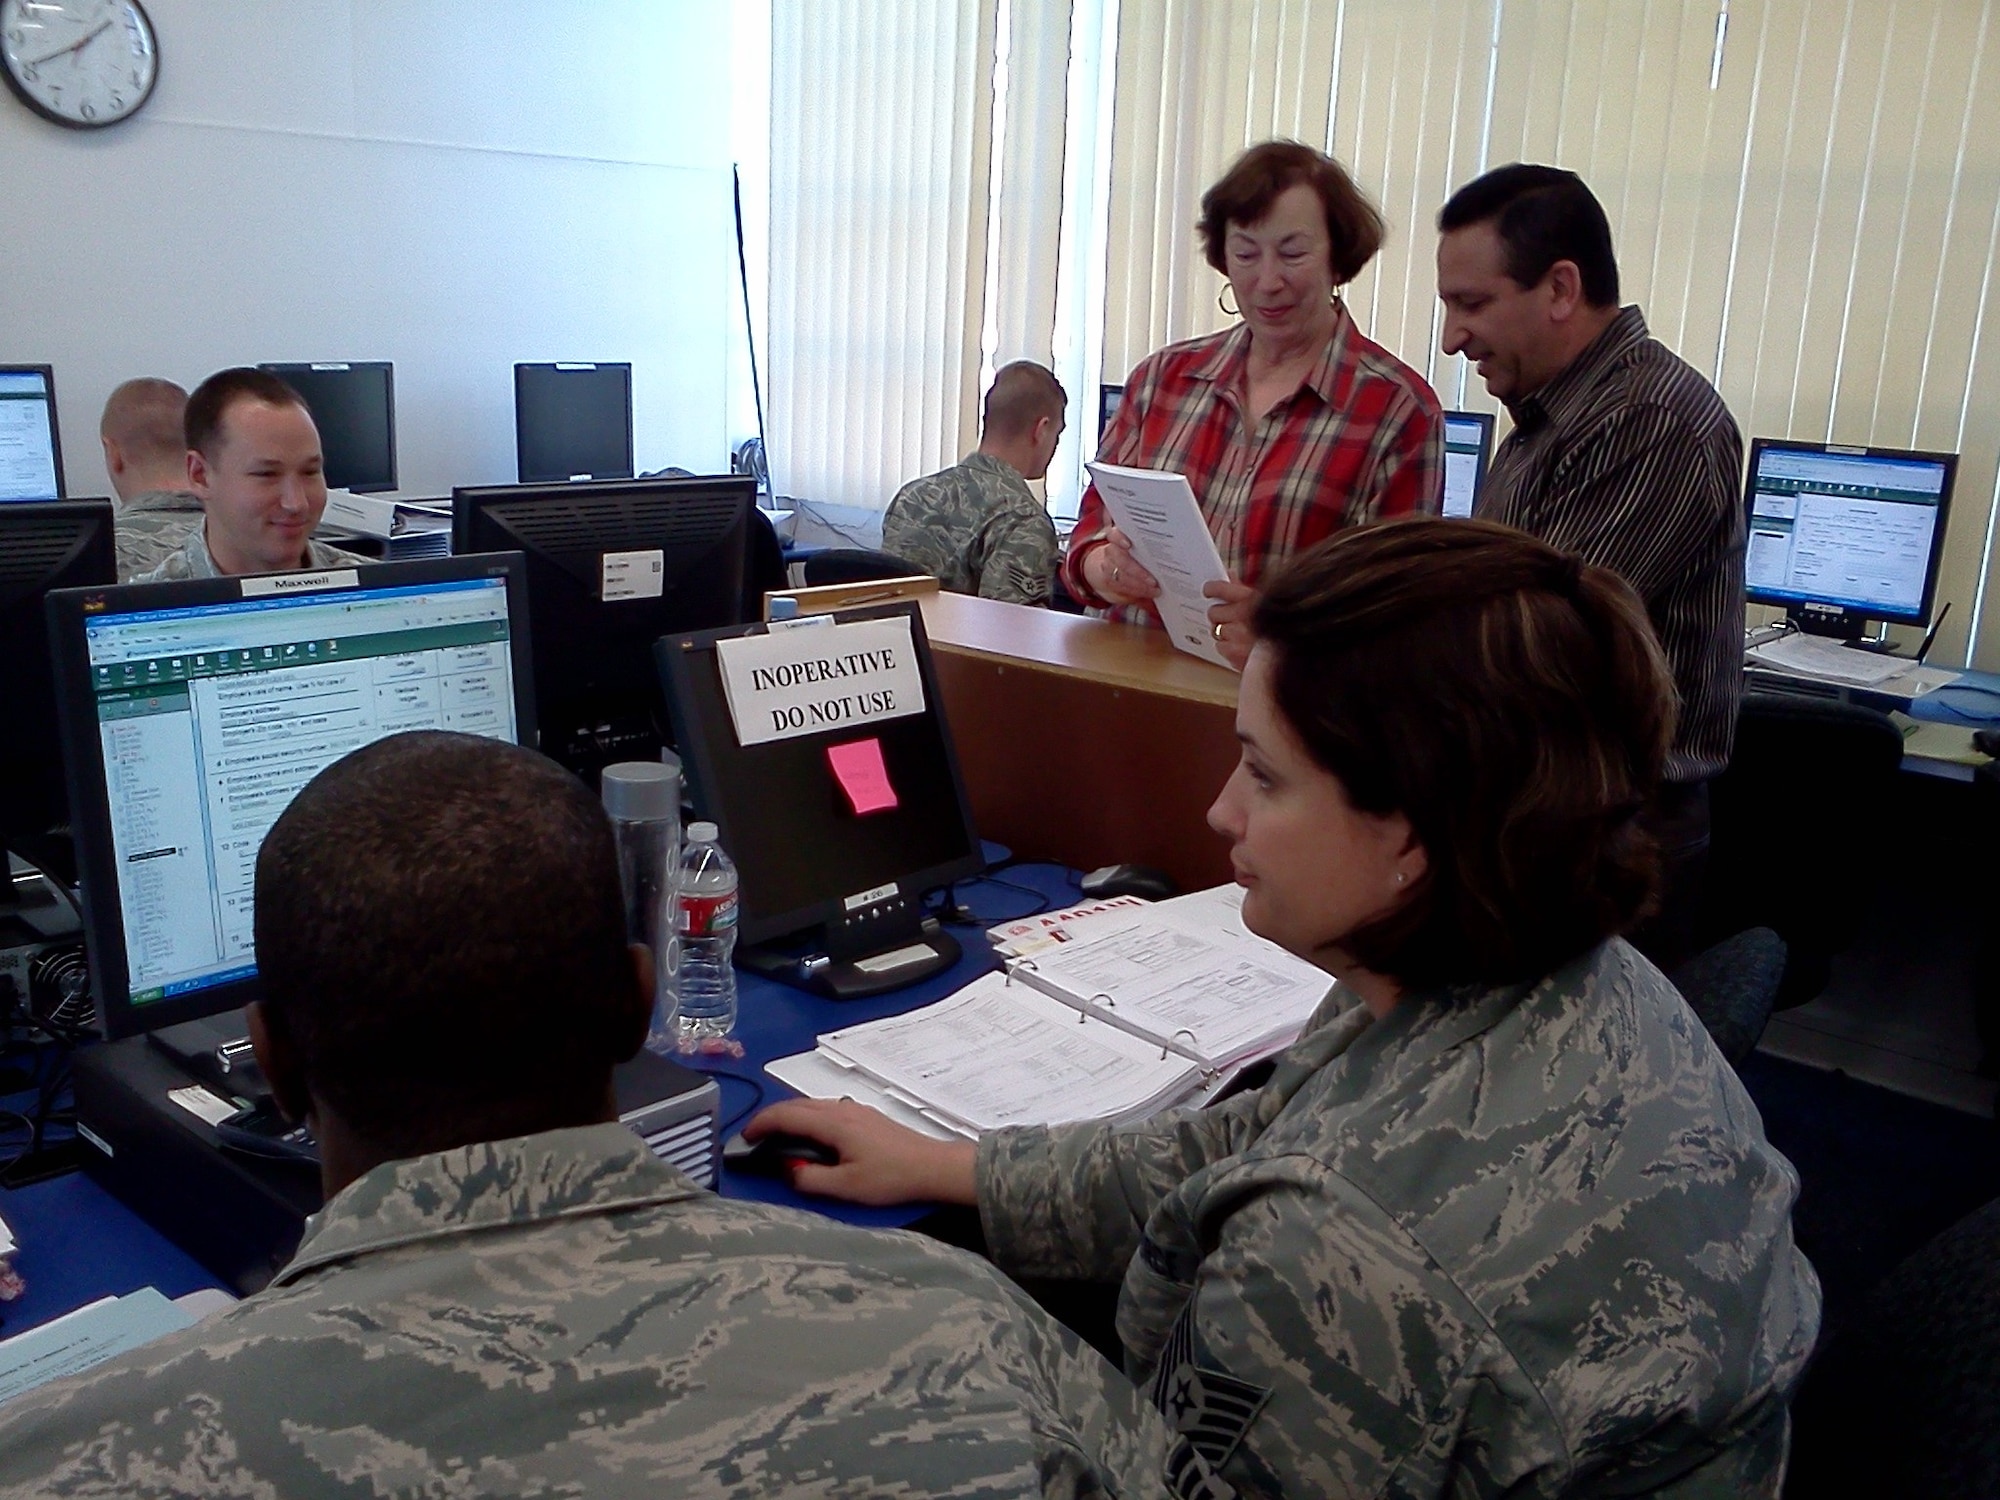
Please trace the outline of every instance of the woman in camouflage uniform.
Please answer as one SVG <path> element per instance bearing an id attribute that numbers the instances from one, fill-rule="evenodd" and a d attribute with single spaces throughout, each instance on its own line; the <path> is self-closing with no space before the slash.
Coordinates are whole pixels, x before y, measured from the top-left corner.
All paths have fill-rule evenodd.
<path id="1" fill-rule="evenodd" d="M 1617 577 L 1506 528 L 1481 522 L 1414 520 L 1343 532 L 1300 557 L 1263 591 L 1237 718 L 1243 758 L 1209 815 L 1230 841 L 1247 924 L 1341 981 L 1265 1085 L 1220 1104 L 1125 1127 L 1091 1124 L 1000 1131 L 962 1147 L 917 1138 L 857 1105 L 798 1102 L 769 1110 L 759 1125 L 806 1131 L 839 1146 L 840 1164 L 799 1170 L 799 1187 L 868 1202 L 926 1198 L 977 1204 L 994 1260 L 1016 1274 L 1121 1281 L 1117 1320 L 1130 1371 L 1184 1438 L 1175 1477 L 1201 1482 L 1197 1453 L 1243 1494 L 1414 1496 L 1774 1495 L 1786 1452 L 1788 1399 L 1818 1330 L 1818 1282 L 1790 1236 L 1797 1175 L 1765 1139 L 1755 1107 L 1673 987 L 1620 937 L 1651 899 L 1657 856 L 1635 820 L 1661 773 L 1674 718 L 1671 683 L 1639 600 Z"/>

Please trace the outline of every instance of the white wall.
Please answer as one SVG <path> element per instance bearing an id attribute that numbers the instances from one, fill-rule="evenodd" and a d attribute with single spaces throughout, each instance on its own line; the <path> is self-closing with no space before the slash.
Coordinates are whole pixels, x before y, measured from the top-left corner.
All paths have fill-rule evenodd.
<path id="1" fill-rule="evenodd" d="M 193 384 L 218 367 L 263 360 L 393 359 L 402 490 L 407 495 L 515 478 L 511 367 L 516 360 L 630 360 L 634 366 L 635 457 L 640 470 L 676 464 L 703 472 L 725 468 L 726 365 L 741 322 L 729 197 L 728 7 L 702 0 L 242 0 L 147 0 L 160 39 L 161 79 L 148 107 L 129 123 L 87 134 L 52 126 L 0 92 L 0 190 L 6 249 L 0 276 L 0 360 L 53 364 L 70 494 L 108 494 L 95 427 L 105 397 L 120 380 L 144 373 Z"/>

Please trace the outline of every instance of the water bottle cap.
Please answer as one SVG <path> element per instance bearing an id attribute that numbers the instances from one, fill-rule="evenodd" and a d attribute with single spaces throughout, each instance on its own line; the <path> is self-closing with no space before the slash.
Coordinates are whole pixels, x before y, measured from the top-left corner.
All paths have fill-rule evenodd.
<path id="1" fill-rule="evenodd" d="M 712 821 L 701 820 L 690 823 L 686 830 L 687 841 L 691 843 L 713 843 L 717 841 L 719 834 L 718 826 Z"/>
<path id="2" fill-rule="evenodd" d="M 624 762 L 606 766 L 601 773 L 601 799 L 608 814 L 613 818 L 629 821 L 661 821 L 677 818 L 679 808 L 680 766 L 649 762 Z"/>

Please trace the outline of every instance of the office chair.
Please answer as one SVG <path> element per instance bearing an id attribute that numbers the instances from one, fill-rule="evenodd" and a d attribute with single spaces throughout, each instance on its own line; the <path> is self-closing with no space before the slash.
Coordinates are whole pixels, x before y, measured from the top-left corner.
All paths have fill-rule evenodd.
<path id="1" fill-rule="evenodd" d="M 1885 713 L 1855 704 L 1772 693 L 1749 693 L 1742 701 L 1732 762 L 1711 785 L 1711 843 L 1706 875 L 1703 930 L 1712 937 L 1768 926 L 1782 938 L 1789 955 L 1775 1008 L 1804 1004 L 1826 988 L 1833 955 L 1850 941 L 1857 927 L 1852 912 L 1868 902 L 1883 866 L 1894 783 L 1902 758 L 1903 738 Z"/>
<path id="2" fill-rule="evenodd" d="M 1739 1067 L 1755 1048 L 1771 1015 L 1786 968 L 1787 950 L 1783 939 L 1769 928 L 1757 927 L 1734 934 L 1684 962 L 1668 977 L 1708 1030 L 1731 1067 Z"/>
<path id="3" fill-rule="evenodd" d="M 1826 1496 L 1992 1497 L 2000 1494 L 2000 1200 L 1992 1201 L 1938 1236 L 1889 1273 L 1851 1320 L 1822 1340 L 1795 1400 L 1791 1471 L 1785 1491 L 1788 1500 Z"/>
<path id="4" fill-rule="evenodd" d="M 1975 1023 L 1982 1050 L 1979 1071 L 1985 1077 L 2000 1077 L 2000 934 L 1989 921 L 1979 937 L 1974 957 L 1973 990 Z M 1989 912 L 2000 910 L 2000 866 L 1991 855 L 2000 849 L 2000 761 L 1991 761 L 1975 770 L 1973 784 L 1974 847 L 1989 852 L 1978 871 L 1983 909 Z"/>
<path id="5" fill-rule="evenodd" d="M 887 552 L 854 548 L 830 548 L 810 554 L 803 560 L 803 585 L 810 587 L 866 582 L 876 580 L 924 575 L 928 570 Z"/>

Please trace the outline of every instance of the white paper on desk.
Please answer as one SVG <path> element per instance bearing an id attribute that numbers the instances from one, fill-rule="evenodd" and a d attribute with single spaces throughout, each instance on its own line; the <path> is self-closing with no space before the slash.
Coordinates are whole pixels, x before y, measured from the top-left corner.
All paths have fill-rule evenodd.
<path id="1" fill-rule="evenodd" d="M 816 1050 L 776 1059 L 765 1065 L 767 1073 L 805 1097 L 816 1099 L 849 1099 L 876 1109 L 893 1121 L 932 1138 L 949 1141 L 975 1138 L 975 1132 L 939 1119 L 893 1095 L 868 1077 Z"/>
<path id="2" fill-rule="evenodd" d="M 154 1288 L 148 1287 L 121 1297 L 107 1297 L 0 1343 L 0 1404 L 54 1379 L 82 1372 L 113 1356 L 190 1325 L 195 1319 Z"/>
<path id="3" fill-rule="evenodd" d="M 1244 924 L 1241 912 L 1246 889 L 1232 882 L 1164 900 L 1154 905 L 1155 912 L 1199 930 L 1220 932 L 1236 939 L 1256 944 L 1269 942 L 1253 933 Z"/>
<path id="4" fill-rule="evenodd" d="M 1873 686 L 1897 675 L 1914 665 L 1906 660 L 1853 649 L 1834 640 L 1802 634 L 1789 634 L 1754 648 L 1747 653 L 1751 661 L 1807 678 L 1860 686 Z"/>
<path id="5" fill-rule="evenodd" d="M 1162 592 L 1154 602 L 1170 637 L 1178 649 L 1218 665 L 1230 666 L 1213 637 L 1208 612 L 1213 603 L 1201 593 L 1204 583 L 1229 580 L 1211 534 L 1184 474 L 1092 462 L 1086 465 L 1113 521 L 1129 540 L 1135 557 L 1158 581 Z"/>
<path id="6" fill-rule="evenodd" d="M 821 1036 L 820 1050 L 857 1067 L 903 1097 L 923 1099 L 929 1108 L 977 1132 L 1020 1124 L 1055 1124 L 1085 1119 L 1139 1119 L 1192 1093 L 1201 1083 L 1200 1069 L 1185 1058 L 1078 1012 L 1024 985 L 1010 985 L 1002 975 L 988 974 L 941 1002 L 912 1012 Z"/>

